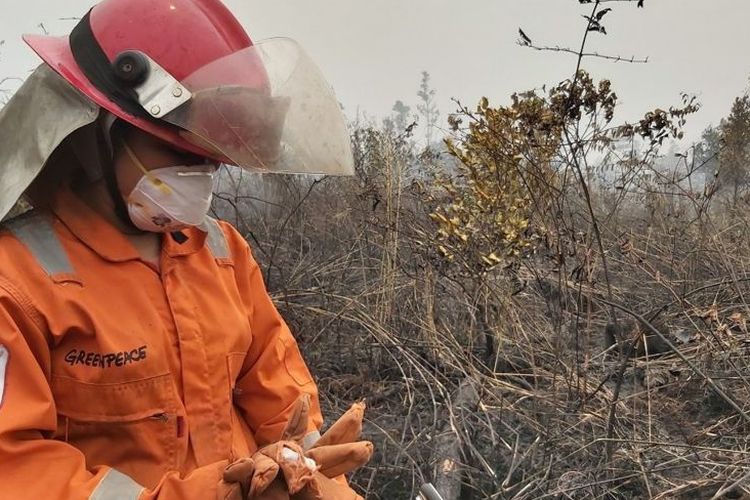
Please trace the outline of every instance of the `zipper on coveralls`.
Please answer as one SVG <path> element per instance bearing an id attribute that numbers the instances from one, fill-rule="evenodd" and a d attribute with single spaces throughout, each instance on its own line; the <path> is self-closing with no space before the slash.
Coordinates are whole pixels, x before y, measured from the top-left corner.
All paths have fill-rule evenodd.
<path id="1" fill-rule="evenodd" d="M 177 415 L 175 417 L 175 424 L 177 437 L 179 438 L 183 437 L 184 433 L 184 417 Z M 170 415 L 165 412 L 157 414 L 150 417 L 151 419 L 160 421 L 164 423 L 168 423 L 170 419 Z"/>

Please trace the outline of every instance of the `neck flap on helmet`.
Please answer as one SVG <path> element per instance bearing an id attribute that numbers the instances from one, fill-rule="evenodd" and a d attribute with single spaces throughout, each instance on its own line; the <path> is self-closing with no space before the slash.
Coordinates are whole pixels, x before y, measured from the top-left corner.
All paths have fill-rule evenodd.
<path id="1" fill-rule="evenodd" d="M 61 77 L 46 64 L 41 64 L 0 111 L 0 220 L 6 216 L 41 171 L 56 148 L 73 132 L 95 121 L 99 114 L 100 108 Z"/>

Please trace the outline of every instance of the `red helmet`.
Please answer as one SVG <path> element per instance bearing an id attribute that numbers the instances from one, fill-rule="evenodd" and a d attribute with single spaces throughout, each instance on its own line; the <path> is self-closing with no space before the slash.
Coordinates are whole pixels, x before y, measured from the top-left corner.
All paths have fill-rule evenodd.
<path id="1" fill-rule="evenodd" d="M 353 165 L 347 129 L 339 106 L 332 91 L 317 68 L 296 43 L 288 39 L 273 39 L 255 45 L 231 12 L 219 0 L 104 0 L 89 11 L 68 37 L 27 35 L 23 38 L 41 58 L 71 84 L 100 106 L 129 123 L 180 148 L 226 163 L 267 171 L 346 174 L 353 172 Z"/>

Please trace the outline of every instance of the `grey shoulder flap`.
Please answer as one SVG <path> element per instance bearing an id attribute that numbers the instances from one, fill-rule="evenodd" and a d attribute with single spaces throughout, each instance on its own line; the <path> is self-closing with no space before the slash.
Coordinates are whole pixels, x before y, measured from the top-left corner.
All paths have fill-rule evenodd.
<path id="1" fill-rule="evenodd" d="M 24 244 L 49 276 L 60 274 L 72 274 L 74 270 L 66 253 L 55 231 L 49 216 L 35 211 L 32 211 L 3 223 L 3 227 L 8 230 L 20 241 Z"/>

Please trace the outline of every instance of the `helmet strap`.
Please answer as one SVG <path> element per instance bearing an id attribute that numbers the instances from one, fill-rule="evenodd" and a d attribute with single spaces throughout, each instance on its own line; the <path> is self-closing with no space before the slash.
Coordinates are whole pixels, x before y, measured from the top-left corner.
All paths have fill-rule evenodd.
<path id="1" fill-rule="evenodd" d="M 97 149 L 100 156 L 100 163 L 102 167 L 102 174 L 109 195 L 113 203 L 115 214 L 122 224 L 129 229 L 141 232 L 133 223 L 130 218 L 125 201 L 120 191 L 115 167 L 114 154 L 112 143 L 107 141 L 105 137 L 105 133 L 102 127 L 96 127 Z"/>
<path id="2" fill-rule="evenodd" d="M 135 116 L 146 119 L 153 119 L 139 104 L 137 93 L 131 88 L 122 84 L 115 74 L 111 63 L 94 35 L 90 19 L 90 10 L 73 29 L 69 38 L 70 48 L 77 64 L 92 85 L 105 95 L 122 109 Z"/>

